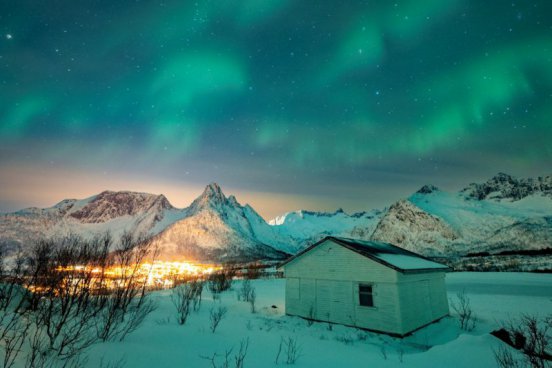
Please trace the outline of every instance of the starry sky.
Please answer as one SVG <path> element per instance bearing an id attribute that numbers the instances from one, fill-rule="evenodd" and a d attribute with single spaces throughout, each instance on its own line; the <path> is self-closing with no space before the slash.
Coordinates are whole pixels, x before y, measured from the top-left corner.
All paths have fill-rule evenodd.
<path id="1" fill-rule="evenodd" d="M 387 205 L 429 183 L 454 191 L 471 182 L 486 180 L 501 170 L 520 177 L 552 173 L 552 1 L 463 0 L 383 1 L 264 0 L 128 1 L 17 0 L 0 2 L 0 212 L 34 205 L 47 207 L 66 197 L 85 197 L 107 189 L 165 193 L 174 205 L 185 207 L 210 182 L 218 182 L 227 193 L 233 193 L 267 218 L 298 208 L 355 211 Z"/>

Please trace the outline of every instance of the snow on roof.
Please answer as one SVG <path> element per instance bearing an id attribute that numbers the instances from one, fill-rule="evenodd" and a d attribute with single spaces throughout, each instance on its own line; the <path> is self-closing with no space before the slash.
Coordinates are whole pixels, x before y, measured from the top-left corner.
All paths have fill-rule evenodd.
<path id="1" fill-rule="evenodd" d="M 329 236 L 316 243 L 284 262 L 282 266 L 302 255 L 327 240 L 330 240 L 353 251 L 382 264 L 402 272 L 437 271 L 445 271 L 449 268 L 442 264 L 430 260 L 418 254 L 388 243 L 373 241 L 369 241 Z"/>

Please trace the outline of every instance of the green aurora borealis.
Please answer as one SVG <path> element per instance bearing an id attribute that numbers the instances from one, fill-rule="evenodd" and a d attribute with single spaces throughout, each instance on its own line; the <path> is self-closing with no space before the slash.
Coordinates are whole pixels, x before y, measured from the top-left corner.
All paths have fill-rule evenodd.
<path id="1" fill-rule="evenodd" d="M 35 204 L 12 189 L 33 178 L 32 172 L 41 172 L 40 177 L 81 170 L 105 176 L 117 177 L 130 190 L 140 189 L 139 178 L 158 178 L 165 183 L 201 186 L 214 180 L 231 189 L 315 198 L 308 203 L 316 209 L 331 209 L 340 204 L 350 210 L 367 209 L 407 195 L 426 182 L 456 190 L 469 182 L 484 179 L 502 170 L 520 176 L 550 174 L 552 158 L 552 2 L 546 0 L 513 2 L 464 0 L 384 1 L 257 0 L 229 1 L 30 1 L 0 2 L 0 99 L 0 211 Z M 45 190 L 41 206 L 63 199 Z M 258 203 L 256 207 L 267 218 L 277 212 Z M 63 188 L 67 195 L 81 195 L 77 184 Z"/>

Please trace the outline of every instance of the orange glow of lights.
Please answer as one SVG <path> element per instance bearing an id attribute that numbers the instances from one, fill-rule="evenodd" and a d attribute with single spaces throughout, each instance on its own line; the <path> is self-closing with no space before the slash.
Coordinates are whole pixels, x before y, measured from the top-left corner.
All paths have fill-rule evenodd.
<path id="1" fill-rule="evenodd" d="M 147 287 L 160 287 L 165 288 L 173 286 L 176 280 L 180 278 L 195 277 L 200 277 L 208 275 L 223 268 L 220 266 L 209 264 L 201 264 L 189 262 L 169 261 L 156 261 L 152 262 L 146 262 L 136 266 L 119 267 L 115 266 L 103 269 L 103 273 L 105 277 L 113 281 L 107 284 L 117 283 L 117 280 L 121 280 L 133 274 L 133 278 L 137 281 L 141 279 L 145 281 Z M 74 266 L 60 267 L 55 269 L 60 272 L 82 272 L 94 274 L 98 274 L 102 273 L 102 269 L 98 267 L 94 267 L 79 265 L 72 265 Z"/>

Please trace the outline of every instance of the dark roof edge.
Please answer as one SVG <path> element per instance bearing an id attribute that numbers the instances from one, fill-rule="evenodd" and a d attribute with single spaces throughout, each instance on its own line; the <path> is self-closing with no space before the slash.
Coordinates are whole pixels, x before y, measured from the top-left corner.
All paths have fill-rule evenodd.
<path id="1" fill-rule="evenodd" d="M 282 267 L 300 257 L 327 240 L 331 240 L 337 244 L 346 248 L 356 253 L 397 271 L 406 274 L 423 273 L 430 272 L 446 272 L 452 269 L 444 264 L 442 268 L 429 268 L 407 269 L 403 269 L 389 263 L 379 258 L 365 252 L 362 252 L 336 237 L 332 236 L 327 236 L 300 252 L 278 265 L 278 268 Z M 394 247 L 399 248 L 409 253 L 413 256 L 435 263 L 439 263 L 418 254 L 396 246 L 391 244 L 388 244 Z M 354 239 L 350 240 L 354 243 Z"/>

